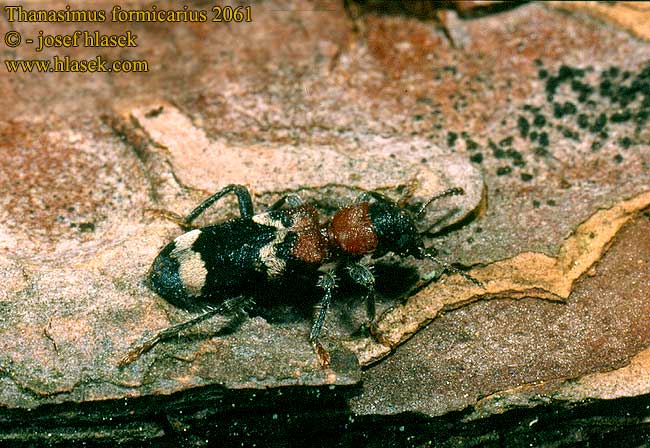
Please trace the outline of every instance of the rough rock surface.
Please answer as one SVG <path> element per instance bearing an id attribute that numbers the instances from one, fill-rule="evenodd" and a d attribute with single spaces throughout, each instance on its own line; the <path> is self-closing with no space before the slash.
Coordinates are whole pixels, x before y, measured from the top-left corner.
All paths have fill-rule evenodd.
<path id="1" fill-rule="evenodd" d="M 410 445 L 566 441 L 617 434 L 628 424 L 630 443 L 647 443 L 650 332 L 650 248 L 648 244 L 650 193 L 650 44 L 623 29 L 624 19 L 606 25 L 588 15 L 534 3 L 473 19 L 449 10 L 444 28 L 411 8 L 385 14 L 370 1 L 351 18 L 341 2 L 296 0 L 254 2 L 252 23 L 97 23 L 90 27 L 104 33 L 137 32 L 138 47 L 101 51 L 109 59 L 147 59 L 149 73 L 2 73 L 0 85 L 0 279 L 0 440 L 7 442 L 201 443 L 218 438 L 236 443 L 272 437 L 308 441 L 315 434 L 344 443 L 379 443 L 392 428 L 390 441 Z M 364 321 L 364 305 L 354 297 L 340 299 L 330 314 L 323 340 L 334 356 L 331 368 L 322 370 L 307 339 L 313 296 L 296 305 L 256 312 L 236 330 L 222 335 L 223 319 L 214 319 L 158 346 L 124 369 L 116 366 L 128 348 L 148 334 L 188 316 L 149 291 L 143 281 L 156 252 L 182 230 L 151 209 L 185 213 L 210 193 L 233 181 L 249 185 L 259 210 L 290 190 L 315 203 L 325 216 L 370 188 L 419 204 L 445 187 L 462 186 L 467 194 L 445 199 L 429 211 L 420 226 L 443 260 L 463 266 L 486 286 L 482 289 L 429 263 L 387 257 L 377 266 L 380 316 L 372 337 L 352 335 Z M 54 57 L 96 58 L 98 48 L 49 48 L 38 54 L 27 44 L 3 50 L 3 60 Z M 68 34 L 80 28 L 78 23 L 43 24 L 2 20 L 0 32 Z M 233 200 L 201 219 L 214 222 L 234 216 Z M 606 413 L 601 400 L 610 400 L 633 417 L 623 422 Z M 585 431 L 575 408 L 610 423 Z M 557 417 L 569 422 L 555 432 L 539 424 Z M 100 1 L 92 8 L 110 11 L 114 4 Z M 500 414 L 512 421 L 499 433 Z M 15 424 L 32 415 L 31 424 L 22 429 Z M 86 2 L 70 2 L 71 8 L 88 8 Z M 161 2 L 158 9 L 177 7 L 173 2 Z M 433 281 L 417 284 L 418 274 Z M 539 427 L 544 439 L 530 436 Z M 151 5 L 133 1 L 132 9 Z"/>

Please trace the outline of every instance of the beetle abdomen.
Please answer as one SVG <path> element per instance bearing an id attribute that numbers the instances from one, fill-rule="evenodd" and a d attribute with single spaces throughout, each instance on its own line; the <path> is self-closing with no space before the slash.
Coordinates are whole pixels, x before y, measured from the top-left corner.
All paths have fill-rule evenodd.
<path id="1" fill-rule="evenodd" d="M 229 297 L 246 293 L 254 293 L 266 279 L 268 268 L 260 258 L 260 251 L 276 238 L 275 228 L 255 223 L 247 219 L 238 219 L 218 225 L 190 231 L 178 237 L 163 249 L 154 262 L 149 273 L 149 282 L 152 289 L 171 303 L 179 307 L 190 310 L 203 307 L 207 304 L 217 304 Z"/>

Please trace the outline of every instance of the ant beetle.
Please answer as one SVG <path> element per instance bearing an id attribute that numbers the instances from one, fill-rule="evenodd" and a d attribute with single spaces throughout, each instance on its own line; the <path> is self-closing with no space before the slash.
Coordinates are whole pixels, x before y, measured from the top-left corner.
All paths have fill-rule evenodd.
<path id="1" fill-rule="evenodd" d="M 322 293 L 309 337 L 323 365 L 328 365 L 329 357 L 318 341 L 337 282 L 334 271 L 342 266 L 352 281 L 362 287 L 365 292 L 369 322 L 375 318 L 374 275 L 365 258 L 377 258 L 391 252 L 401 257 L 428 258 L 482 286 L 479 281 L 437 258 L 431 249 L 426 248 L 415 224 L 430 204 L 443 197 L 464 194 L 462 188 L 451 188 L 436 195 L 424 204 L 417 215 L 376 191 L 364 192 L 358 201 L 339 210 L 323 225 L 315 207 L 304 202 L 295 194 L 284 195 L 264 213 L 255 215 L 250 193 L 244 186 L 232 184 L 209 197 L 178 223 L 183 227 L 191 229 L 193 221 L 209 207 L 227 194 L 234 193 L 238 200 L 240 217 L 184 233 L 165 246 L 156 258 L 148 274 L 148 286 L 165 300 L 182 309 L 202 312 L 192 319 L 164 329 L 127 354 L 120 362 L 122 366 L 130 363 L 157 343 L 217 314 L 242 315 L 244 306 L 250 298 L 261 298 L 267 286 L 309 273 Z"/>

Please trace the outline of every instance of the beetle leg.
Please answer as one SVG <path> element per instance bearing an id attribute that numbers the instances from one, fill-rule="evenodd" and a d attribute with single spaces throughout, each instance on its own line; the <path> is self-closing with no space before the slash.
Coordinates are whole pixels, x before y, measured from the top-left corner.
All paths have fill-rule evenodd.
<path id="1" fill-rule="evenodd" d="M 325 291 L 323 297 L 315 308 L 318 312 L 311 329 L 309 340 L 312 344 L 319 358 L 320 364 L 325 368 L 329 367 L 330 362 L 330 358 L 329 354 L 319 341 L 319 336 L 325 321 L 328 310 L 331 303 L 333 290 L 336 286 L 336 278 L 332 272 L 326 272 L 321 275 L 317 284 L 321 288 Z"/>
<path id="2" fill-rule="evenodd" d="M 302 199 L 298 194 L 291 193 L 283 196 L 273 204 L 269 207 L 268 211 L 273 211 L 281 208 L 285 203 L 292 207 L 296 207 L 304 203 Z"/>
<path id="3" fill-rule="evenodd" d="M 226 194 L 234 192 L 238 199 L 240 214 L 242 218 L 252 218 L 254 214 L 253 203 L 248 189 L 244 186 L 235 184 L 231 184 L 211 196 L 205 200 L 186 216 L 184 220 L 185 225 L 189 226 L 194 219 L 195 219 L 209 207 Z"/>
<path id="4" fill-rule="evenodd" d="M 324 323 L 331 302 L 333 289 L 336 287 L 336 277 L 330 272 L 321 274 L 317 286 L 324 290 L 324 296 L 315 308 L 319 312 L 312 326 L 309 338 L 311 342 L 317 340 Z"/>
<path id="5" fill-rule="evenodd" d="M 171 338 L 177 335 L 181 332 L 206 320 L 218 314 L 234 314 L 233 321 L 241 319 L 243 312 L 242 306 L 245 304 L 246 299 L 241 296 L 235 298 L 227 299 L 220 305 L 216 307 L 211 307 L 201 314 L 189 320 L 166 328 L 159 331 L 152 336 L 141 343 L 135 346 L 119 361 L 118 366 L 123 367 L 133 362 L 160 342 Z"/>
<path id="6" fill-rule="evenodd" d="M 461 276 L 466 279 L 478 286 L 484 289 L 486 288 L 482 282 L 461 270 L 450 264 L 442 260 L 436 256 L 432 253 L 430 253 L 430 249 L 422 250 L 422 255 L 427 258 L 442 266 L 445 270 L 450 271 Z"/>
<path id="7" fill-rule="evenodd" d="M 367 194 L 368 196 L 378 202 L 386 203 L 391 204 L 395 204 L 395 203 L 392 199 L 385 195 L 376 191 L 368 191 Z"/>
<path id="8" fill-rule="evenodd" d="M 198 227 L 191 224 L 186 223 L 185 218 L 181 216 L 174 212 L 162 209 L 146 208 L 145 211 L 148 212 L 157 217 L 163 218 L 173 222 L 183 228 L 188 230 L 198 228 Z"/>
<path id="9" fill-rule="evenodd" d="M 367 311 L 367 315 L 370 325 L 374 321 L 376 312 L 375 301 L 375 278 L 372 272 L 371 267 L 360 262 L 356 262 L 348 265 L 347 270 L 352 280 L 357 284 L 363 287 L 366 291 L 365 296 Z"/>

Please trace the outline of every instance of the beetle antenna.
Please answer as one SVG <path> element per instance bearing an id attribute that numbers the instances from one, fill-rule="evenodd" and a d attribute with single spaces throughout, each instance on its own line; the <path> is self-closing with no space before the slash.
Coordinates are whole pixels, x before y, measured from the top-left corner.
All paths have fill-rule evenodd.
<path id="1" fill-rule="evenodd" d="M 461 276 L 467 280 L 484 289 L 486 288 L 483 283 L 465 272 L 461 270 L 439 258 L 432 253 L 423 248 L 421 251 L 422 256 L 429 259 L 442 266 L 446 270 L 450 271 Z"/>
<path id="2" fill-rule="evenodd" d="M 454 187 L 443 191 L 435 195 L 428 200 L 419 210 L 415 218 L 421 218 L 425 211 L 428 206 L 439 199 L 450 196 L 459 195 L 464 195 L 465 193 L 463 189 L 459 187 Z"/>

